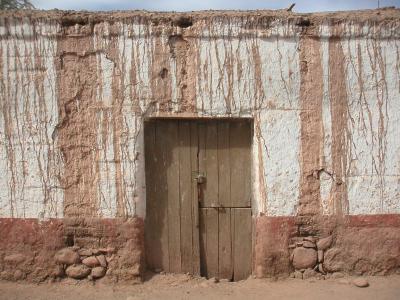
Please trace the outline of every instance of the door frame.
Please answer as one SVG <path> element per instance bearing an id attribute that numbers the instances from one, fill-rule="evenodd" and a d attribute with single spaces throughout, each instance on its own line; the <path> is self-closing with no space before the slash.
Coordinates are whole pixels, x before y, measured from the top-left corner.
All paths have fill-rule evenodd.
<path id="1" fill-rule="evenodd" d="M 210 116 L 199 117 L 196 115 L 187 114 L 179 115 L 162 114 L 154 116 L 148 116 L 143 118 L 143 133 L 148 123 L 154 121 L 166 121 L 170 120 L 194 122 L 199 123 L 199 122 L 216 121 L 229 121 L 233 122 L 238 121 L 249 121 L 251 130 L 250 135 L 250 169 L 251 179 L 250 183 L 251 199 L 250 203 L 251 215 L 251 252 L 252 257 L 251 262 L 251 274 L 254 274 L 255 270 L 255 219 L 256 207 L 254 202 L 257 198 L 254 193 L 255 193 L 253 182 L 254 182 L 254 162 L 253 153 L 255 134 L 254 121 L 254 117 L 236 117 L 220 116 L 216 117 Z M 145 186 L 144 191 L 144 219 L 146 218 L 147 208 L 147 197 L 146 172 L 146 163 L 144 163 L 143 175 L 144 179 L 143 181 Z M 146 147 L 145 138 L 143 138 L 143 154 L 146 155 Z M 145 246 L 145 259 L 144 259 L 147 269 L 146 250 L 146 244 Z M 146 235 L 146 228 L 145 226 L 144 234 Z M 199 276 L 200 274 L 194 274 Z"/>

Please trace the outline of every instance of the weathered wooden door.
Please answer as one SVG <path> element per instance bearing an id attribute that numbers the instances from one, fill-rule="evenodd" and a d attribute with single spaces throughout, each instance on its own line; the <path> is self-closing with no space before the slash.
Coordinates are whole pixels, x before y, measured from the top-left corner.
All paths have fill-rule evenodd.
<path id="1" fill-rule="evenodd" d="M 145 130 L 146 182 L 147 200 L 145 234 L 147 266 L 151 269 L 160 269 L 170 272 L 183 273 L 236 280 L 247 278 L 251 274 L 252 246 L 250 150 L 251 142 L 251 123 L 247 120 L 209 120 L 205 121 L 175 120 L 152 120 L 146 123 Z"/>

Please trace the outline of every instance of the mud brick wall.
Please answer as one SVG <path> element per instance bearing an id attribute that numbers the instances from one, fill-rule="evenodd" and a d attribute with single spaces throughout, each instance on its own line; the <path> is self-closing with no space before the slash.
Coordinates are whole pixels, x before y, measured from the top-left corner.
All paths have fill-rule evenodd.
<path id="1" fill-rule="evenodd" d="M 0 278 L 4 280 L 28 280 L 38 282 L 44 281 L 56 272 L 56 265 L 53 258 L 56 251 L 64 247 L 64 233 L 62 220 L 51 220 L 40 222 L 36 219 L 2 219 L 0 221 L 0 235 L 1 239 L 0 252 Z"/>
<path id="2" fill-rule="evenodd" d="M 121 281 L 128 282 L 140 282 L 143 271 L 143 222 L 140 218 L 120 219 L 76 218 L 52 219 L 47 221 L 39 221 L 35 219 L 0 219 L 0 235 L 3 242 L 0 246 L 0 279 L 13 280 L 25 280 L 37 282 L 48 280 L 55 281 L 67 276 L 81 279 L 91 275 L 90 268 L 100 270 L 100 276 L 90 279 L 99 279 L 106 275 L 105 280 L 110 283 Z M 68 274 L 69 260 L 80 262 L 87 258 L 89 267 L 82 270 L 75 270 L 75 275 Z M 90 264 L 90 259 L 94 257 L 98 260 Z"/>
<path id="3" fill-rule="evenodd" d="M 285 277 L 291 274 L 297 274 L 301 279 L 306 269 L 316 271 L 312 276 L 317 276 L 321 275 L 328 276 L 334 273 L 346 273 L 356 275 L 387 275 L 399 272 L 400 235 L 399 237 L 400 215 L 391 215 L 367 215 L 347 216 L 340 218 L 334 216 L 276 217 L 260 216 L 256 221 L 256 231 L 254 272 L 259 277 Z"/>
<path id="4" fill-rule="evenodd" d="M 154 117 L 197 118 L 251 118 L 254 124 L 252 140 L 252 206 L 254 222 L 254 273 L 258 276 L 286 276 L 294 271 L 313 270 L 319 274 L 342 272 L 370 274 L 386 274 L 398 271 L 400 266 L 399 216 L 400 212 L 400 138 L 400 11 L 395 9 L 376 10 L 322 14 L 297 14 L 285 11 L 202 12 L 184 13 L 117 12 L 103 13 L 50 11 L 0 12 L 0 277 L 12 280 L 43 280 L 63 277 L 137 281 L 145 268 L 143 242 L 146 201 L 143 124 L 146 119 Z"/>

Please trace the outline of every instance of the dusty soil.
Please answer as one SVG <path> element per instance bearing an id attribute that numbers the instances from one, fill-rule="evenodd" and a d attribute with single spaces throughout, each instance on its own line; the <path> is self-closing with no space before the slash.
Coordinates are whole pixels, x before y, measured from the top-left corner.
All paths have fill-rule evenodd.
<path id="1" fill-rule="evenodd" d="M 365 299 L 400 299 L 400 275 L 395 275 L 384 277 L 366 277 L 370 284 L 368 288 L 359 288 L 351 284 L 352 278 L 347 278 L 323 280 L 309 279 L 310 280 L 290 279 L 275 281 L 264 279 L 250 279 L 236 283 L 226 282 L 215 283 L 201 278 L 194 278 L 184 275 L 155 275 L 148 279 L 142 284 L 128 286 L 124 285 L 107 285 L 100 283 L 94 285 L 87 281 L 64 281 L 60 283 L 44 284 L 37 285 L 16 283 L 0 281 L 0 299 L 46 299 L 63 300 L 94 299 L 99 300 L 108 299 L 112 300 L 117 299 L 127 300 L 142 299 L 265 299 Z"/>

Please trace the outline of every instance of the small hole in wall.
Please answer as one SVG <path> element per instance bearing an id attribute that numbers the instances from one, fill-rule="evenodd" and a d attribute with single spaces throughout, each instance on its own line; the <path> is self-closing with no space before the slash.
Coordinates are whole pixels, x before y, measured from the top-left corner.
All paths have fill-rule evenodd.
<path id="1" fill-rule="evenodd" d="M 73 18 L 75 17 L 68 18 L 70 17 L 63 17 L 65 18 L 61 18 L 61 25 L 64 27 L 69 27 L 77 25 L 79 25 L 83 26 L 88 24 L 89 22 L 88 18 L 83 18 L 79 17 Z"/>
<path id="2" fill-rule="evenodd" d="M 74 235 L 72 234 L 68 234 L 66 238 L 66 241 L 65 242 L 68 247 L 70 247 L 74 246 Z"/>
<path id="3" fill-rule="evenodd" d="M 167 77 L 168 73 L 168 69 L 164 68 L 160 71 L 159 76 L 163 79 L 165 79 Z"/>
<path id="4" fill-rule="evenodd" d="M 311 22 L 308 18 L 301 18 L 296 24 L 297 26 L 304 27 L 308 27 L 314 24 L 312 23 Z"/>
<path id="5" fill-rule="evenodd" d="M 192 18 L 185 17 L 181 17 L 175 22 L 176 26 L 177 26 L 181 28 L 187 28 L 193 25 L 193 23 L 191 19 Z"/>

